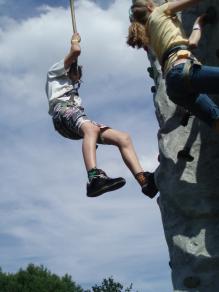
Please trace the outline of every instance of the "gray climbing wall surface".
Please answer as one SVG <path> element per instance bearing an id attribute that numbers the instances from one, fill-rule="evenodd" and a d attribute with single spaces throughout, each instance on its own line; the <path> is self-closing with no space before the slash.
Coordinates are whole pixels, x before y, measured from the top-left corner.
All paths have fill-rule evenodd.
<path id="1" fill-rule="evenodd" d="M 159 202 L 165 234 L 170 256 L 170 265 L 172 269 L 172 279 L 174 291 L 190 291 L 213 292 L 219 291 L 219 136 L 197 119 L 190 117 L 187 126 L 182 126 L 182 121 L 185 116 L 183 109 L 174 105 L 165 94 L 165 85 L 161 73 L 159 65 L 153 56 L 149 56 L 154 72 L 155 86 L 154 101 L 156 109 L 156 114 L 160 127 L 158 135 L 160 158 L 160 166 L 156 173 L 156 179 L 160 192 Z M 219 60 L 217 54 L 219 47 L 219 19 L 218 22 L 205 27 L 199 49 L 194 52 L 205 65 L 219 66 Z M 188 10 L 181 15 L 181 19 L 189 35 L 195 18 L 206 11 L 209 6 L 213 6 L 219 15 L 219 0 L 202 0 L 199 4 Z M 214 100 L 219 104 L 219 96 L 213 96 Z M 159 4 L 166 2 L 157 0 Z"/>

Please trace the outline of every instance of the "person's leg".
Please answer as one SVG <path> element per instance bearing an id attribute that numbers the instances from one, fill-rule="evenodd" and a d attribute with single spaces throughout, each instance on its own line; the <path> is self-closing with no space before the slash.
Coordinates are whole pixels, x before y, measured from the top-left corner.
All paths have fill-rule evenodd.
<path id="1" fill-rule="evenodd" d="M 191 112 L 210 127 L 214 129 L 215 129 L 215 122 L 216 124 L 219 118 L 219 107 L 205 94 L 200 94 L 197 96 L 191 96 L 191 99 L 194 99 L 194 101 L 191 105 L 190 108 Z"/>
<path id="2" fill-rule="evenodd" d="M 129 135 L 130 134 L 113 129 L 110 128 L 105 130 L 101 132 L 101 138 L 104 144 L 113 145 L 117 146 L 119 149 L 123 160 L 134 176 L 142 188 L 142 192 L 146 195 L 152 198 L 156 195 L 158 191 L 155 184 L 154 179 L 154 175 L 153 173 L 145 172 L 144 171 L 140 163 L 136 153 L 131 139 Z"/>
<path id="3" fill-rule="evenodd" d="M 190 77 L 191 85 L 193 90 L 201 93 L 196 99 L 194 106 L 194 111 L 197 116 L 199 115 L 202 120 L 204 121 L 218 133 L 219 133 L 219 106 L 208 97 L 207 94 L 219 94 L 219 67 L 205 66 L 199 66 L 195 65 L 191 68 Z"/>
<path id="4" fill-rule="evenodd" d="M 134 175 L 135 175 L 140 172 L 143 172 L 143 169 L 140 164 L 139 160 L 137 156 L 131 139 L 129 135 L 130 134 L 113 129 L 110 128 L 103 131 L 102 130 L 101 137 L 105 143 L 103 144 L 113 145 L 117 146 L 119 149 L 122 157 L 125 163 L 132 173 Z"/>
<path id="5" fill-rule="evenodd" d="M 100 169 L 96 168 L 96 144 L 100 134 L 100 127 L 96 125 L 89 121 L 85 121 L 79 128 L 83 135 L 82 150 L 85 164 L 88 174 L 89 183 L 87 185 L 87 197 L 96 197 L 101 195 L 104 193 L 118 189 L 125 185 L 125 179 L 121 177 L 115 178 L 111 178 L 107 176 L 105 172 Z"/>
<path id="6" fill-rule="evenodd" d="M 190 81 L 192 89 L 195 92 L 209 94 L 219 94 L 219 67 L 193 65 L 190 71 Z"/>
<path id="7" fill-rule="evenodd" d="M 171 100 L 175 103 L 186 108 L 193 114 L 209 126 L 215 129 L 215 124 L 218 123 L 219 115 L 219 106 L 206 94 L 203 92 L 209 92 L 213 90 L 214 92 L 219 91 L 219 69 L 214 67 L 201 66 L 197 65 L 193 65 L 190 72 L 189 79 L 184 80 L 183 69 L 184 64 L 180 64 L 173 68 L 168 74 L 166 78 L 167 92 Z"/>
<path id="8" fill-rule="evenodd" d="M 63 136 L 70 139 L 79 139 L 83 138 L 82 146 L 82 150 L 85 164 L 88 174 L 87 194 L 88 197 L 95 197 L 100 195 L 106 192 L 115 190 L 124 186 L 125 182 L 124 178 L 110 178 L 100 169 L 96 168 L 96 143 L 99 137 L 100 131 L 100 127 L 91 122 L 87 117 L 83 109 L 73 106 L 68 106 L 71 105 L 67 102 L 60 105 L 60 106 L 54 114 L 53 119 L 54 125 L 56 130 Z"/>
<path id="9" fill-rule="evenodd" d="M 80 128 L 83 134 L 82 150 L 85 166 L 87 171 L 88 171 L 96 167 L 96 145 L 100 132 L 100 128 L 89 121 L 87 121 L 82 124 Z"/>

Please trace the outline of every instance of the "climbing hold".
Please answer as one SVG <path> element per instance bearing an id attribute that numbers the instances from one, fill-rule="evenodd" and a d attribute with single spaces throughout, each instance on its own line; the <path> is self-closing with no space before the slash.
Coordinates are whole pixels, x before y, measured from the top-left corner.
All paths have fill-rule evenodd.
<path id="1" fill-rule="evenodd" d="M 159 163 L 160 161 L 160 155 L 159 153 L 157 159 Z"/>
<path id="2" fill-rule="evenodd" d="M 156 87 L 154 86 L 151 87 L 151 92 L 154 93 L 156 93 Z"/>
<path id="3" fill-rule="evenodd" d="M 154 79 L 154 71 L 152 67 L 148 67 L 147 70 L 149 74 L 150 78 Z"/>
<path id="4" fill-rule="evenodd" d="M 157 197 L 157 203 L 159 207 L 160 205 L 160 197 Z"/>
<path id="5" fill-rule="evenodd" d="M 212 24 L 216 23 L 218 16 L 217 18 L 217 13 L 215 7 L 211 6 L 206 10 L 206 14 L 204 18 L 204 20 L 203 18 L 205 24 Z"/>
<path id="6" fill-rule="evenodd" d="M 191 115 L 192 114 L 188 111 L 186 111 L 183 116 L 181 121 L 180 124 L 185 127 L 186 126 L 187 126 L 189 119 Z"/>
<path id="7" fill-rule="evenodd" d="M 201 283 L 201 281 L 199 277 L 194 276 L 190 276 L 190 277 L 185 278 L 183 282 L 184 286 L 187 288 L 197 288 Z"/>
<path id="8" fill-rule="evenodd" d="M 185 148 L 185 149 L 179 151 L 177 155 L 178 160 L 179 159 L 182 159 L 186 161 L 191 162 L 195 159 L 194 158 L 190 153 L 189 154 L 190 150 L 189 148 Z"/>

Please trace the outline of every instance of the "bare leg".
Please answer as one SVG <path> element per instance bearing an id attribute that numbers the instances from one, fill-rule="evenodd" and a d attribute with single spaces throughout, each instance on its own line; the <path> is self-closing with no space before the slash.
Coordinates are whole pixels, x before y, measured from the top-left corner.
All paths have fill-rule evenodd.
<path id="1" fill-rule="evenodd" d="M 100 128 L 90 122 L 86 122 L 82 124 L 81 128 L 83 135 L 82 151 L 84 159 L 85 166 L 87 171 L 95 167 L 96 167 L 96 143 L 100 133 Z"/>
<path id="2" fill-rule="evenodd" d="M 145 175 L 145 174 L 141 166 L 130 137 L 127 133 L 112 129 L 106 129 L 102 130 L 98 127 L 89 122 L 82 124 L 81 130 L 82 130 L 84 136 L 82 148 L 86 169 L 89 170 L 96 167 L 96 143 L 100 134 L 105 144 L 114 145 L 118 147 L 121 153 L 121 155 L 125 163 L 137 180 L 141 187 L 144 194 L 152 198 L 157 194 L 157 190 L 153 177 L 151 179 L 151 174 Z M 105 182 L 106 184 L 101 187 L 95 187 L 88 183 L 87 192 L 87 196 L 91 197 L 95 197 L 100 195 L 105 192 L 115 190 L 121 187 L 125 184 L 125 179 L 121 178 L 112 179 L 108 178 Z"/>
<path id="3" fill-rule="evenodd" d="M 130 137 L 127 133 L 112 129 L 107 129 L 103 131 L 102 130 L 101 136 L 104 140 L 104 144 L 114 145 L 118 147 L 121 153 L 123 160 L 134 176 L 136 174 L 144 171 L 141 166 Z"/>

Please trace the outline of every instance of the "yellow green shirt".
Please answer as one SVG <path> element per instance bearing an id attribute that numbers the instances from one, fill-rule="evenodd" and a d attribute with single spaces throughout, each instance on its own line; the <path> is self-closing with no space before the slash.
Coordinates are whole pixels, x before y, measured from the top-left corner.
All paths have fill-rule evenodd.
<path id="1" fill-rule="evenodd" d="M 149 46 L 154 52 L 158 59 L 161 64 L 162 57 L 165 51 L 170 48 L 175 46 L 182 45 L 188 45 L 188 37 L 187 39 L 181 23 L 178 18 L 174 15 L 168 14 L 168 3 L 164 4 L 154 8 L 148 19 L 147 26 L 148 33 L 150 42 Z M 165 69 L 169 68 L 170 64 L 177 59 L 176 54 L 173 54 L 168 60 L 165 65 Z"/>

